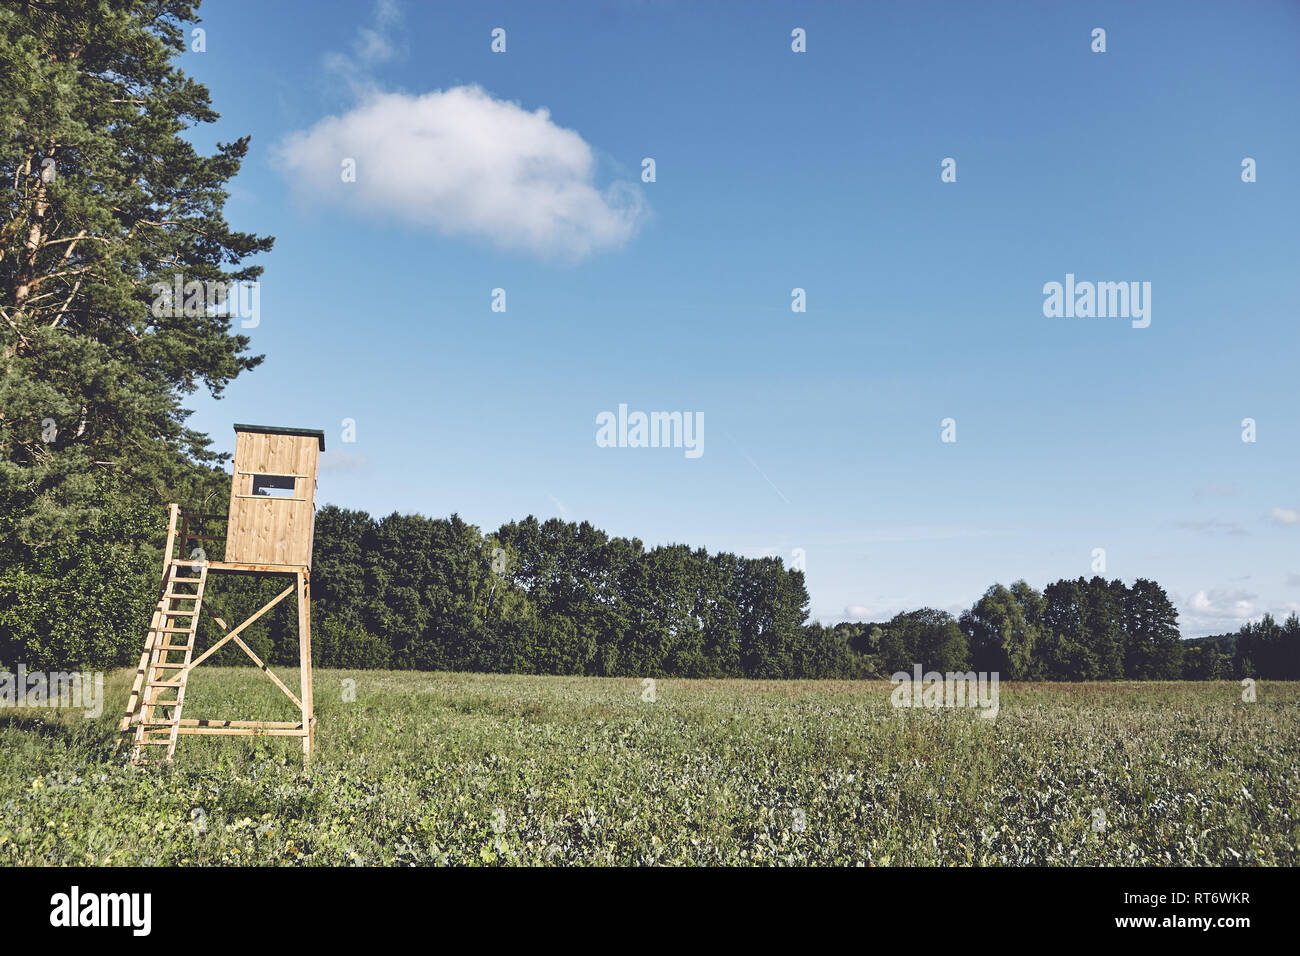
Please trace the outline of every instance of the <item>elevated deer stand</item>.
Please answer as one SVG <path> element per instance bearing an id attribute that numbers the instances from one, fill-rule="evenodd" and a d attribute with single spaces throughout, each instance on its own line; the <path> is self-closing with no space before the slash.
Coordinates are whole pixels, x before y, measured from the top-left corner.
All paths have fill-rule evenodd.
<path id="1" fill-rule="evenodd" d="M 311 677 L 310 614 L 310 568 L 314 529 L 314 502 L 319 455 L 325 449 L 322 431 L 237 424 L 231 500 L 225 536 L 191 531 L 191 524 L 219 519 L 221 515 L 183 514 L 171 503 L 160 597 L 153 614 L 120 732 L 133 735 L 131 762 L 143 764 L 149 746 L 165 746 L 164 762 L 172 761 L 180 734 L 300 736 L 306 764 L 314 748 L 314 716 Z M 231 640 L 300 708 L 300 721 L 266 721 L 181 718 L 189 673 Z M 238 635 L 296 590 L 298 611 L 300 690 L 296 696 Z M 208 575 L 215 573 L 277 576 L 292 583 L 233 630 L 203 603 Z M 200 612 L 209 614 L 226 634 L 195 659 L 193 655 Z M 189 543 L 225 540 L 224 560 L 208 560 L 205 550 L 188 551 Z"/>

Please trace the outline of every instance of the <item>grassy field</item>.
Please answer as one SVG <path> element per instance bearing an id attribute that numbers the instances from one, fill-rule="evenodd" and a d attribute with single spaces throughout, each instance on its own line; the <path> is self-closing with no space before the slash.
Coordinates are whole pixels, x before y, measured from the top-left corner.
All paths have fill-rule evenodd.
<path id="1" fill-rule="evenodd" d="M 989 721 L 970 711 L 899 711 L 890 706 L 888 683 L 660 680 L 651 703 L 637 680 L 384 672 L 317 671 L 318 753 L 307 775 L 296 740 L 183 737 L 173 767 L 130 767 L 112 741 L 131 675 L 110 674 L 105 715 L 94 722 L 72 712 L 0 711 L 0 864 L 399 864 L 766 864 L 895 865 L 980 864 L 1295 865 L 1300 862 L 1300 684 L 1260 683 L 1256 703 L 1243 703 L 1237 684 L 1002 685 L 1000 715 Z M 293 719 L 292 707 L 264 677 L 251 669 L 203 669 L 189 685 L 186 716 Z M 355 678 L 356 701 L 344 702 L 343 679 Z M 279 675 L 296 687 L 295 671 Z"/>

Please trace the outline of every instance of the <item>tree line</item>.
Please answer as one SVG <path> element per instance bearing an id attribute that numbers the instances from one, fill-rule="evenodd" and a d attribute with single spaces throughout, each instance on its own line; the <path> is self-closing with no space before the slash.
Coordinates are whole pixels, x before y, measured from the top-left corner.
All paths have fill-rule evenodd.
<path id="1" fill-rule="evenodd" d="M 1023 581 L 992 586 L 960 616 L 929 607 L 903 612 L 885 621 L 824 624 L 808 621 L 809 600 L 803 574 L 772 557 L 750 558 L 674 544 L 647 548 L 640 540 L 608 535 L 589 524 L 527 517 L 486 534 L 456 515 L 442 519 L 396 514 L 376 519 L 365 512 L 326 506 L 318 512 L 312 575 L 313 658 L 317 666 L 612 676 L 719 678 L 885 679 L 898 671 L 986 671 L 1006 680 L 1101 681 L 1107 680 L 1300 679 L 1300 619 L 1252 621 L 1235 634 L 1183 642 L 1173 604 L 1158 583 L 1141 577 L 1131 584 L 1099 577 L 1058 580 L 1039 591 Z M 0 662 L 46 668 L 108 667 L 133 663 L 158 589 L 161 509 L 119 503 L 78 535 L 34 552 L 10 542 L 0 578 Z M 284 585 L 280 580 L 218 575 L 209 578 L 208 605 L 230 624 L 246 619 Z M 286 600 L 241 635 L 264 661 L 289 667 L 297 663 L 296 608 Z M 210 645 L 222 633 L 206 618 L 200 625 L 199 647 Z M 226 647 L 213 663 L 246 664 L 238 648 Z M 0 531 L 18 519 L 0 506 Z"/>
<path id="2" fill-rule="evenodd" d="M 1174 605 L 1157 582 L 1140 578 L 1131 585 L 1098 577 L 1056 581 L 1039 592 L 1023 581 L 992 587 L 959 617 L 927 607 L 874 623 L 848 622 L 829 627 L 808 620 L 808 596 L 802 571 L 785 568 L 777 558 L 750 558 L 675 545 L 647 548 L 638 540 L 609 536 L 589 524 L 526 518 L 484 536 L 456 516 L 446 519 L 394 515 L 377 520 L 362 512 L 325 507 L 318 518 L 314 594 L 330 642 L 322 654 L 353 666 L 367 657 L 381 666 L 587 675 L 846 679 L 883 678 L 919 664 L 926 670 L 996 671 L 1005 680 L 1208 679 L 1247 676 L 1300 680 L 1300 619 L 1246 625 L 1232 648 L 1181 641 Z"/>

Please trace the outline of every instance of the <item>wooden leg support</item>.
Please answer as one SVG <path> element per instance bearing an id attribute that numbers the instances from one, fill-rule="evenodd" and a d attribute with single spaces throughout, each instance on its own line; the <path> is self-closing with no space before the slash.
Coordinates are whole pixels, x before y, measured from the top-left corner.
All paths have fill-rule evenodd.
<path id="1" fill-rule="evenodd" d="M 314 747 L 314 708 L 311 667 L 310 616 L 310 585 L 308 572 L 300 571 L 297 575 L 297 591 L 299 626 L 300 668 L 300 698 L 302 716 L 304 765 L 309 764 Z"/>

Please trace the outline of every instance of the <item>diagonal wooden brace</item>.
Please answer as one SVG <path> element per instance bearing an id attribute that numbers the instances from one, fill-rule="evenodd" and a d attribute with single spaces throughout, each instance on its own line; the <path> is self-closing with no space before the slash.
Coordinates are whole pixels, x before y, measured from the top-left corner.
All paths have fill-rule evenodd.
<path id="1" fill-rule="evenodd" d="M 301 709 L 303 705 L 299 699 L 287 687 L 258 657 L 240 638 L 234 637 L 235 641 L 264 673 Z"/>
<path id="2" fill-rule="evenodd" d="M 228 642 L 270 610 L 281 601 L 295 591 L 296 583 L 291 585 L 265 605 L 245 621 L 229 632 L 200 656 L 191 662 L 186 669 L 186 673 L 196 667 Z M 240 640 L 238 643 L 247 650 L 246 646 Z"/>

